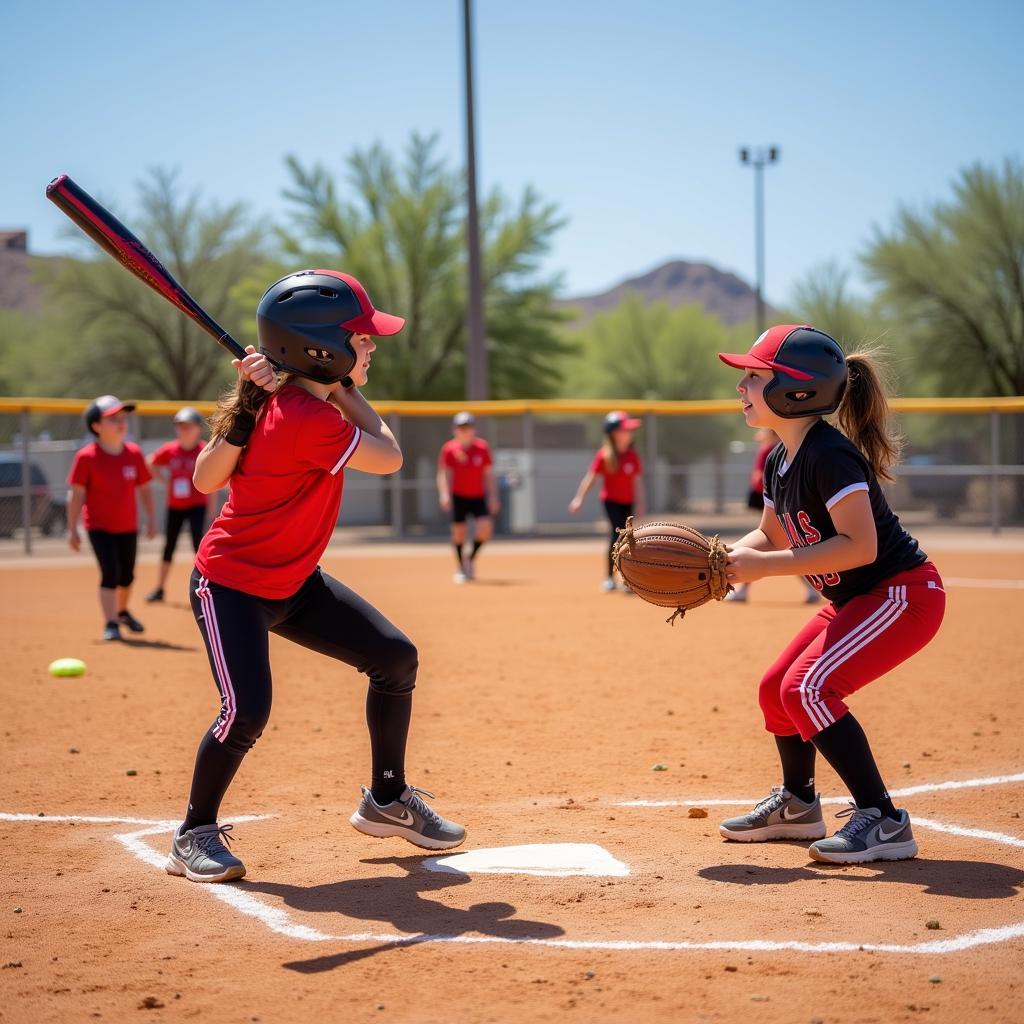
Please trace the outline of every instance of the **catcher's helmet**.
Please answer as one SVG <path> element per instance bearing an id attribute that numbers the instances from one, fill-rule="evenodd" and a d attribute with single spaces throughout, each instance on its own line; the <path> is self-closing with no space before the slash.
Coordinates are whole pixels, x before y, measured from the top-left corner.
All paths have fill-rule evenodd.
<path id="1" fill-rule="evenodd" d="M 830 414 L 838 408 L 847 385 L 848 371 L 842 347 L 831 336 L 809 325 L 779 325 L 765 331 L 746 354 L 719 353 L 719 358 L 728 365 L 742 369 L 769 369 L 773 371 L 772 380 L 764 387 L 763 396 L 768 407 L 778 416 L 788 418 Z"/>
<path id="2" fill-rule="evenodd" d="M 260 351 L 278 368 L 321 383 L 332 384 L 344 379 L 354 367 L 356 355 L 349 341 L 354 333 L 384 336 L 396 334 L 404 325 L 405 319 L 375 310 L 361 284 L 353 276 L 334 270 L 305 270 L 285 277 L 271 285 L 262 298 L 257 309 L 257 329 Z"/>
<path id="3" fill-rule="evenodd" d="M 130 413 L 136 409 L 135 403 L 125 403 L 112 395 L 104 395 L 95 399 L 87 408 L 84 415 L 87 430 L 91 433 L 96 433 L 93 427 L 102 419 L 123 412 Z"/>

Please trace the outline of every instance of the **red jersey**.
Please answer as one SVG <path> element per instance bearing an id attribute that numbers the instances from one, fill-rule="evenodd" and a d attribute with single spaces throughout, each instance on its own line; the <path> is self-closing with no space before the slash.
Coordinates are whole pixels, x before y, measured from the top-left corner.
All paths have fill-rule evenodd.
<path id="1" fill-rule="evenodd" d="M 75 455 L 68 479 L 69 484 L 85 487 L 86 495 L 83 510 L 83 523 L 86 530 L 97 530 L 116 533 L 128 533 L 137 531 L 136 488 L 149 482 L 152 476 L 139 447 L 126 441 L 121 452 L 115 455 L 103 450 L 96 441 L 83 446 Z"/>
<path id="2" fill-rule="evenodd" d="M 485 469 L 493 464 L 488 443 L 480 438 L 475 438 L 467 448 L 454 439 L 447 442 L 442 447 L 439 458 L 439 467 L 450 470 L 452 474 L 451 490 L 453 495 L 464 498 L 482 498 L 486 496 L 485 477 Z"/>
<path id="3" fill-rule="evenodd" d="M 205 441 L 199 441 L 195 447 L 189 450 L 184 449 L 178 441 L 173 441 L 164 444 L 154 452 L 151 458 L 154 465 L 167 466 L 169 471 L 167 491 L 167 506 L 173 509 L 184 509 L 207 505 L 207 496 L 195 488 L 193 478 L 196 461 L 199 454 L 205 446 Z"/>
<path id="4" fill-rule="evenodd" d="M 320 400 L 297 385 L 286 385 L 268 399 L 231 478 L 228 500 L 201 543 L 195 563 L 201 573 L 215 582 L 262 598 L 281 599 L 292 596 L 315 569 L 337 523 L 343 492 L 344 468 L 358 446 L 362 431 L 344 418 L 334 404 Z"/>
<path id="5" fill-rule="evenodd" d="M 756 454 L 751 473 L 750 484 L 750 488 L 751 492 L 763 492 L 764 470 L 768 457 L 774 449 L 778 442 L 770 441 L 761 445 Z"/>
<path id="6" fill-rule="evenodd" d="M 618 467 L 615 473 L 607 472 L 603 449 L 597 452 L 590 466 L 590 471 L 602 475 L 603 481 L 600 497 L 602 501 L 612 501 L 618 503 L 632 505 L 635 499 L 635 479 L 642 471 L 641 459 L 632 448 L 618 455 Z"/>

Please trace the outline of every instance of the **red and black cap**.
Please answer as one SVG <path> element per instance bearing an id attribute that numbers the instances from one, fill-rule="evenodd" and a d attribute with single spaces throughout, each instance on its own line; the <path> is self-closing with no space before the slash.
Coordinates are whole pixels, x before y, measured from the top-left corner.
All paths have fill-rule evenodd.
<path id="1" fill-rule="evenodd" d="M 786 342 L 798 331 L 816 330 L 809 325 L 778 325 L 767 330 L 755 341 L 748 353 L 744 354 L 718 353 L 719 359 L 728 365 L 740 369 L 750 369 L 779 370 L 797 379 L 808 380 L 812 379 L 810 374 L 786 361 L 785 352 Z"/>
<path id="2" fill-rule="evenodd" d="M 837 409 L 844 394 L 848 378 L 848 371 L 843 350 L 834 338 L 810 325 L 788 325 L 771 327 L 761 335 L 746 354 L 718 353 L 724 363 L 739 369 L 772 370 L 772 379 L 762 391 L 767 406 L 780 417 L 787 418 L 830 414 Z"/>
<path id="3" fill-rule="evenodd" d="M 136 409 L 135 403 L 126 403 L 112 395 L 103 395 L 95 399 L 87 408 L 85 412 L 85 421 L 88 429 L 92 432 L 92 427 L 102 419 L 115 415 L 121 412 L 130 413 Z"/>
<path id="4" fill-rule="evenodd" d="M 610 433 L 615 430 L 619 429 L 634 430 L 638 429 L 642 424 L 640 420 L 629 416 L 628 412 L 621 410 L 616 410 L 606 414 L 604 422 L 604 429 L 605 433 Z"/>
<path id="5" fill-rule="evenodd" d="M 403 318 L 377 310 L 371 302 L 363 285 L 351 275 L 332 270 L 305 270 L 287 276 L 274 283 L 263 296 L 257 310 L 257 328 L 260 350 L 279 369 L 327 384 L 337 383 L 347 377 L 355 365 L 356 353 L 350 342 L 353 333 L 388 336 L 398 333 L 406 323 Z"/>

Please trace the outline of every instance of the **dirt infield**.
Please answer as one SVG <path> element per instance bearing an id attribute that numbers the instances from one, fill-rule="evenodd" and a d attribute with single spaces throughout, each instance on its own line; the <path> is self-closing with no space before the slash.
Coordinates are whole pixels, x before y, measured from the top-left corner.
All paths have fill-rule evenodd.
<path id="1" fill-rule="evenodd" d="M 346 822 L 368 775 L 362 680 L 347 669 L 274 638 L 276 703 L 270 726 L 240 772 L 224 810 L 250 874 L 241 884 L 203 887 L 161 872 L 171 822 L 182 812 L 196 742 L 216 710 L 215 690 L 177 572 L 178 599 L 163 607 L 135 607 L 148 626 L 144 639 L 106 647 L 96 639 L 95 572 L 89 561 L 0 568 L 9 638 L 2 681 L 0 836 L 0 1021 L 428 1021 L 1020 1021 L 1024 951 L 1024 672 L 1021 668 L 1024 552 L 934 550 L 932 555 L 949 583 L 947 619 L 937 641 L 907 665 L 852 699 L 890 783 L 914 818 L 921 856 L 910 862 L 832 869 L 810 862 L 801 844 L 739 845 L 719 840 L 716 820 L 776 782 L 773 744 L 761 728 L 755 693 L 758 672 L 808 614 L 797 582 L 779 579 L 754 586 L 751 604 L 702 608 L 671 629 L 660 612 L 624 595 L 599 593 L 600 549 L 533 544 L 485 550 L 477 584 L 453 587 L 449 552 L 441 548 L 333 554 L 323 564 L 386 611 L 418 643 L 422 664 L 409 758 L 410 780 L 437 793 L 437 808 L 470 827 L 466 850 L 532 844 L 593 844 L 628 868 L 628 875 L 439 873 L 401 841 L 362 838 Z M 83 678 L 52 679 L 46 663 L 68 655 L 89 662 Z M 829 798 L 843 796 L 837 778 L 822 764 L 818 783 Z"/>

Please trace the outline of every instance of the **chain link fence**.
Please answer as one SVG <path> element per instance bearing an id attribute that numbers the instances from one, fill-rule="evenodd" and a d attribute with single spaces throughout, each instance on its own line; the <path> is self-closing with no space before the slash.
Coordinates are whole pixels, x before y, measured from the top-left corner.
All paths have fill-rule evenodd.
<path id="1" fill-rule="evenodd" d="M 402 445 L 406 461 L 400 473 L 381 478 L 352 471 L 347 476 L 342 522 L 347 526 L 376 527 L 395 537 L 441 536 L 448 520 L 438 505 L 435 481 L 438 450 L 451 436 L 451 414 L 466 407 L 478 416 L 478 431 L 492 446 L 502 502 L 496 528 L 502 534 L 553 535 L 580 532 L 602 516 L 595 487 L 578 517 L 569 514 L 568 505 L 601 440 L 602 415 L 621 403 L 484 402 L 465 406 L 443 403 L 377 403 Z M 893 402 L 907 445 L 896 482 L 886 487 L 895 510 L 910 524 L 951 524 L 997 531 L 1004 525 L 1024 522 L 1024 399 L 906 400 Z M 643 423 L 635 442 L 643 461 L 650 512 L 681 516 L 704 522 L 745 516 L 751 464 L 757 447 L 733 402 L 624 403 Z M 90 441 L 83 424 L 84 400 L 0 399 L 0 547 L 31 552 L 34 538 L 59 535 L 66 530 L 67 476 L 76 450 Z M 174 436 L 172 417 L 178 404 L 144 401 L 132 416 L 128 435 L 148 453 Z M 165 499 L 161 482 L 154 481 L 158 509 Z"/>

